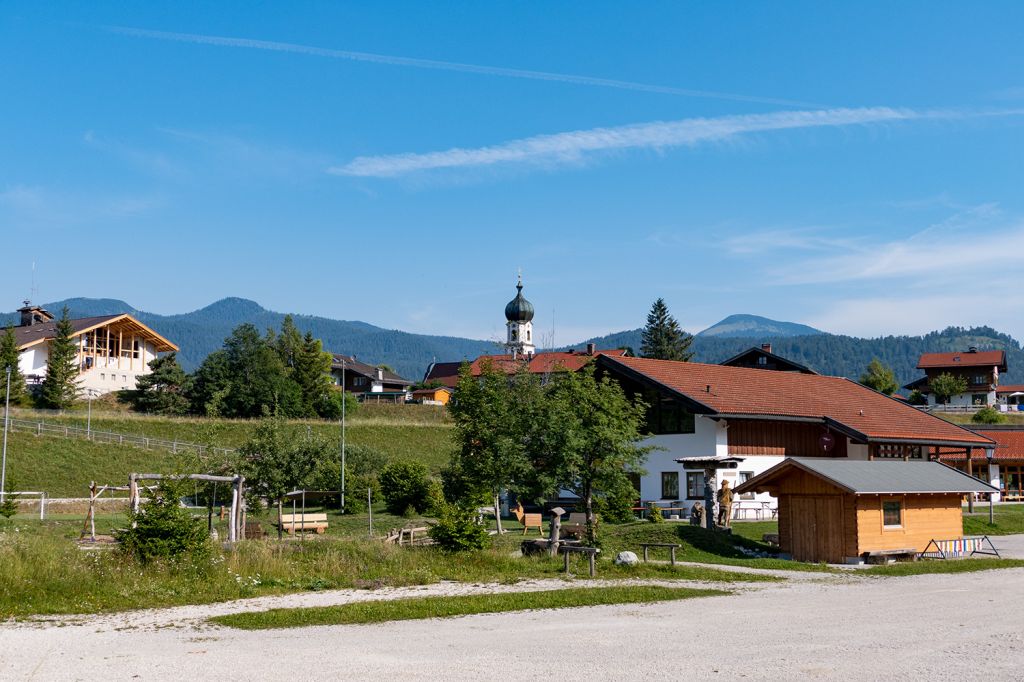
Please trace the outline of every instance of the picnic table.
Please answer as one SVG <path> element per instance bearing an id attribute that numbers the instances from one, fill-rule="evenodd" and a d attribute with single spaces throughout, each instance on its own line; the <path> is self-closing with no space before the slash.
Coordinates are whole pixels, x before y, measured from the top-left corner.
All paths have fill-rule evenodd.
<path id="1" fill-rule="evenodd" d="M 746 519 L 748 513 L 752 512 L 756 520 L 762 520 L 766 515 L 770 513 L 773 519 L 777 514 L 777 508 L 773 508 L 770 501 L 742 500 L 733 501 L 732 510 L 732 516 L 737 519 L 741 518 Z"/>

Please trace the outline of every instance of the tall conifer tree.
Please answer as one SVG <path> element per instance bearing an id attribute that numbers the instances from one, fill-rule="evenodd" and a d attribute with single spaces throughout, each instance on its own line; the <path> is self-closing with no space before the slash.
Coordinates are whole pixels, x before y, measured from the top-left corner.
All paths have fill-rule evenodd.
<path id="1" fill-rule="evenodd" d="M 76 365 L 77 348 L 73 338 L 74 331 L 69 319 L 69 311 L 66 305 L 62 311 L 61 317 L 56 326 L 56 334 L 49 346 L 46 375 L 43 383 L 40 397 L 43 406 L 54 409 L 67 409 L 75 400 L 79 394 L 78 377 L 79 369 Z"/>
<path id="2" fill-rule="evenodd" d="M 7 389 L 6 380 L 6 368 L 11 366 L 10 389 L 10 401 L 15 404 L 22 402 L 25 395 L 25 380 L 19 366 L 19 352 L 13 327 L 8 327 L 0 338 L 0 396 L 4 396 Z"/>
<path id="3" fill-rule="evenodd" d="M 658 298 L 653 304 L 647 318 L 647 323 L 642 333 L 641 357 L 666 360 L 690 361 L 694 354 L 690 349 L 693 339 L 691 335 L 682 330 L 673 316 L 669 314 L 667 306 L 662 298 Z"/>

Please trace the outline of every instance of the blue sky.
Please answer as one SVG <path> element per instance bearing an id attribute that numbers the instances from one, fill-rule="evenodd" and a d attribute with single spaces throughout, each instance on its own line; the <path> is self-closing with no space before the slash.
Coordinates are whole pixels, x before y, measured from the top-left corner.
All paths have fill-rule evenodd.
<path id="1" fill-rule="evenodd" d="M 0 14 L 0 233 L 5 249 L 0 284 L 10 310 L 29 293 L 34 260 L 39 301 L 79 296 L 120 298 L 153 313 L 186 312 L 228 295 L 252 298 L 270 309 L 353 319 L 410 331 L 489 338 L 502 334 L 502 311 L 521 267 L 540 333 L 554 327 L 557 344 L 641 325 L 652 300 L 662 295 L 685 328 L 696 331 L 731 313 L 748 312 L 857 335 L 919 333 L 953 324 L 987 324 L 1024 338 L 1024 196 L 1021 191 L 1024 167 L 1024 4 L 958 4 L 708 3 L 621 4 L 435 3 L 33 3 L 5 2 Z"/>

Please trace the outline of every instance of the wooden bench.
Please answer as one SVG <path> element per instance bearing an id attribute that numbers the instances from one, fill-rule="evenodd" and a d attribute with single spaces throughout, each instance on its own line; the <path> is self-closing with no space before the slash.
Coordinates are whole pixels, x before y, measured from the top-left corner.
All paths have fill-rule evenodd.
<path id="1" fill-rule="evenodd" d="M 682 546 L 681 545 L 672 543 L 640 543 L 642 549 L 643 559 L 644 563 L 648 562 L 648 558 L 649 548 L 653 547 L 660 548 L 668 548 L 670 553 L 670 562 L 673 567 L 676 563 L 676 549 Z"/>
<path id="2" fill-rule="evenodd" d="M 304 531 L 313 531 L 319 534 L 323 534 L 328 527 L 327 517 L 327 513 L 310 513 L 300 514 L 282 514 L 279 519 L 279 524 L 281 528 L 291 534 Z"/>
<path id="3" fill-rule="evenodd" d="M 521 504 L 512 511 L 523 526 L 523 535 L 526 535 L 530 528 L 537 528 L 539 535 L 543 535 L 543 527 L 542 514 L 538 513 L 525 513 Z"/>
<path id="4" fill-rule="evenodd" d="M 890 559 L 908 558 L 915 561 L 917 560 L 917 550 L 913 548 L 899 548 L 901 549 L 878 550 L 862 552 L 861 556 L 865 559 L 867 563 L 880 563 L 885 562 Z"/>
<path id="5" fill-rule="evenodd" d="M 563 545 L 558 548 L 563 553 L 564 563 L 564 569 L 565 573 L 569 573 L 569 554 L 574 553 L 586 554 L 588 560 L 590 577 L 595 577 L 596 573 L 596 554 L 600 552 L 600 548 L 571 545 Z"/>

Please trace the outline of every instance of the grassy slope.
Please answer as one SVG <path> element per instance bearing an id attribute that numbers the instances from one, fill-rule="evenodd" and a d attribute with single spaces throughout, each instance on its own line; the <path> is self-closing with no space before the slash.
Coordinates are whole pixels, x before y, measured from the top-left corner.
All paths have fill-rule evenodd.
<path id="1" fill-rule="evenodd" d="M 131 446 L 98 444 L 82 440 L 46 436 L 40 437 L 21 432 L 10 433 L 8 463 L 17 489 L 42 490 L 52 497 L 64 496 L 85 497 L 89 481 L 124 484 L 132 471 L 163 472 L 175 471 L 185 465 L 186 460 L 162 451 L 147 451 Z M 451 424 L 437 418 L 437 412 L 415 412 L 416 405 L 408 408 L 415 411 L 403 415 L 365 408 L 346 425 L 347 443 L 371 447 L 394 459 L 418 459 L 436 473 L 447 463 L 453 443 Z M 115 414 L 95 414 L 92 421 L 92 429 L 235 448 L 248 440 L 257 422 L 240 420 L 185 419 L 130 416 Z M 286 427 L 296 438 L 310 432 L 332 440 L 340 440 L 339 424 L 319 421 L 292 421 Z M 46 422 L 84 426 L 82 415 L 71 413 L 63 416 L 45 415 Z M 433 421 L 416 418 L 434 414 Z M 20 418 L 32 419 L 33 415 L 21 413 Z"/>
<path id="2" fill-rule="evenodd" d="M 464 615 L 542 609 L 570 608 L 588 606 L 658 602 L 729 594 L 719 590 L 676 588 L 653 586 L 558 589 L 549 591 L 444 597 L 424 597 L 385 601 L 374 601 L 326 607 L 281 609 L 235 614 L 211 618 L 212 622 L 233 627 L 252 630 L 259 629 L 348 624 L 361 624 L 403 620 L 452 617 Z"/>

